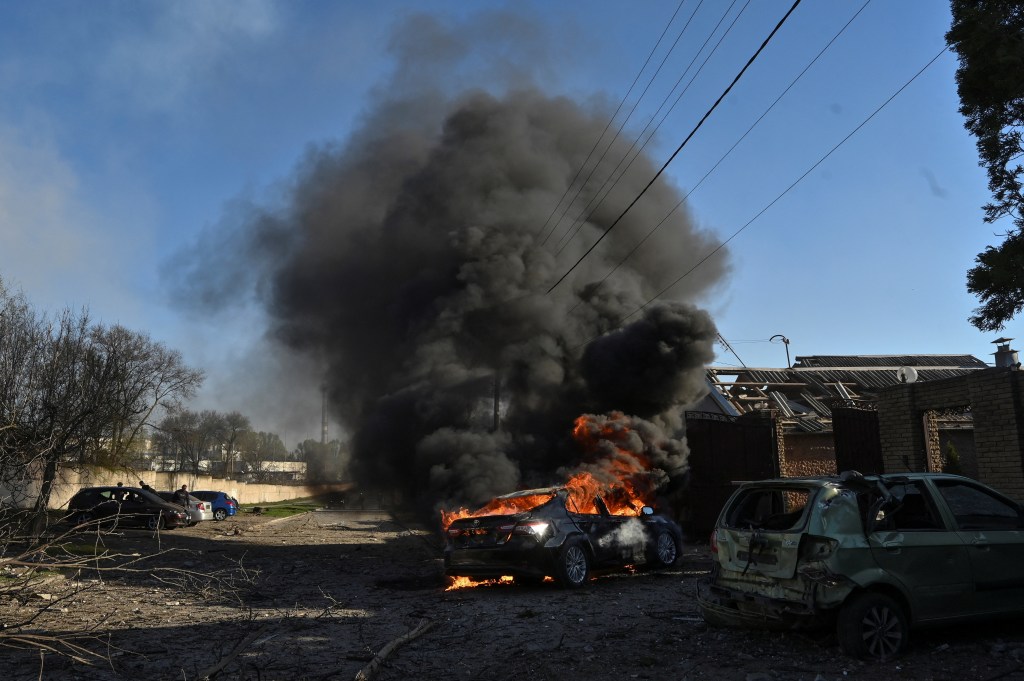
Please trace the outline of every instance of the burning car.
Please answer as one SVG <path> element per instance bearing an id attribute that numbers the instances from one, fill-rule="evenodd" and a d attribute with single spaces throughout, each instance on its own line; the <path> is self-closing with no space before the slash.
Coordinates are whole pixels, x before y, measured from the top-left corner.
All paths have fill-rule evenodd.
<path id="1" fill-rule="evenodd" d="M 935 473 L 891 474 L 870 477 L 851 472 L 832 477 L 770 480 L 742 484 L 723 507 L 710 541 L 715 560 L 709 579 L 697 592 L 703 618 L 711 624 L 793 627 L 834 624 L 842 651 L 857 658 L 883 660 L 896 656 L 906 648 L 910 627 L 1024 612 L 1024 581 L 1019 567 L 1024 563 L 1024 512 L 1020 505 L 979 482 L 959 476 Z"/>
<path id="2" fill-rule="evenodd" d="M 517 582 L 536 583 L 550 576 L 563 587 L 581 587 L 594 570 L 634 565 L 664 568 L 675 564 L 681 548 L 681 530 L 674 522 L 655 513 L 649 505 L 627 512 L 614 505 L 612 499 L 598 495 L 582 499 L 564 486 L 522 491 L 498 497 L 482 508 L 464 517 L 448 520 L 443 562 L 448 576 L 487 579 L 511 575 Z"/>

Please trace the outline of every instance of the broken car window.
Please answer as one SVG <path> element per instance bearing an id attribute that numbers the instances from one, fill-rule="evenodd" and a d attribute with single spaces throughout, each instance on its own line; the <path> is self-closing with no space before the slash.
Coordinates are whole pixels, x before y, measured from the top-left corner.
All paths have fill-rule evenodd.
<path id="1" fill-rule="evenodd" d="M 801 526 L 805 509 L 811 493 L 805 489 L 777 489 L 751 489 L 733 505 L 726 522 L 730 527 L 785 531 L 795 529 Z"/>
<path id="2" fill-rule="evenodd" d="M 878 522 L 875 526 L 875 531 L 915 531 L 945 529 L 940 517 L 927 491 L 920 482 L 912 482 L 894 486 L 889 489 L 894 498 L 900 500 L 894 505 L 883 509 L 879 514 Z"/>

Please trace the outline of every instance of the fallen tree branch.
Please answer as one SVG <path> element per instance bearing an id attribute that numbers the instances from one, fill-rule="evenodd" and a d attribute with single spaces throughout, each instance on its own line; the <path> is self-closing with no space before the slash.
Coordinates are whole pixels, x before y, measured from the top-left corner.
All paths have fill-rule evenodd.
<path id="1" fill-rule="evenodd" d="M 199 674 L 199 679 L 209 679 L 219 672 L 231 662 L 255 640 L 261 636 L 269 627 L 269 625 L 265 625 L 254 631 L 251 632 L 240 641 L 231 652 L 216 663 Z"/>
<path id="2" fill-rule="evenodd" d="M 436 622 L 424 618 L 414 629 L 388 643 L 374 656 L 373 660 L 355 675 L 355 681 L 369 681 L 375 677 L 383 663 L 400 647 L 426 633 L 436 626 Z"/>

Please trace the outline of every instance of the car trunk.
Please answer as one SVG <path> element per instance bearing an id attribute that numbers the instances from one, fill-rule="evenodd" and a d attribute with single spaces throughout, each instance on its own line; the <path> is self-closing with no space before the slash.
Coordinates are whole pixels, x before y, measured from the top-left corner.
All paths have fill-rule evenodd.
<path id="1" fill-rule="evenodd" d="M 486 548 L 503 545 L 507 542 L 518 519 L 525 517 L 525 513 L 517 515 L 501 515 L 466 518 L 454 521 L 447 528 L 447 537 L 451 546 L 456 549 Z"/>
<path id="2" fill-rule="evenodd" d="M 721 566 L 727 570 L 745 575 L 761 575 L 775 579 L 791 579 L 795 577 L 800 555 L 800 545 L 809 514 L 810 503 L 814 495 L 812 489 L 794 488 L 754 489 L 731 505 L 724 523 L 716 530 L 715 539 Z"/>
<path id="3" fill-rule="evenodd" d="M 770 532 L 756 529 L 741 530 L 737 529 L 719 529 L 716 537 L 720 564 L 728 570 L 743 573 L 754 573 L 777 579 L 789 579 L 794 577 L 799 557 L 799 545 L 801 533 Z"/>

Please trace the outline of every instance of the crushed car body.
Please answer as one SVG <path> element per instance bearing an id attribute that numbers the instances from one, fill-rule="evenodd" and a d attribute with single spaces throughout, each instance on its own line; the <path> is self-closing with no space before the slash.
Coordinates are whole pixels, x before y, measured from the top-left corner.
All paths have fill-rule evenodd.
<path id="1" fill-rule="evenodd" d="M 563 486 L 523 491 L 495 498 L 491 503 L 469 516 L 452 520 L 445 529 L 444 566 L 448 576 L 484 579 L 512 576 L 518 582 L 538 582 L 549 576 L 564 587 L 582 587 L 594 570 L 634 566 L 669 567 L 677 561 L 681 546 L 681 530 L 672 520 L 656 514 L 648 505 L 630 514 L 612 514 L 600 495 L 584 506 Z"/>
<path id="2" fill-rule="evenodd" d="M 1024 611 L 1024 514 L 1019 504 L 975 480 L 937 472 L 864 476 L 850 471 L 841 476 L 768 480 L 742 484 L 724 505 L 710 540 L 714 559 L 711 575 L 697 590 L 701 613 L 710 624 L 797 627 L 835 624 L 840 646 L 850 656 L 885 661 L 905 649 L 910 627 Z"/>

